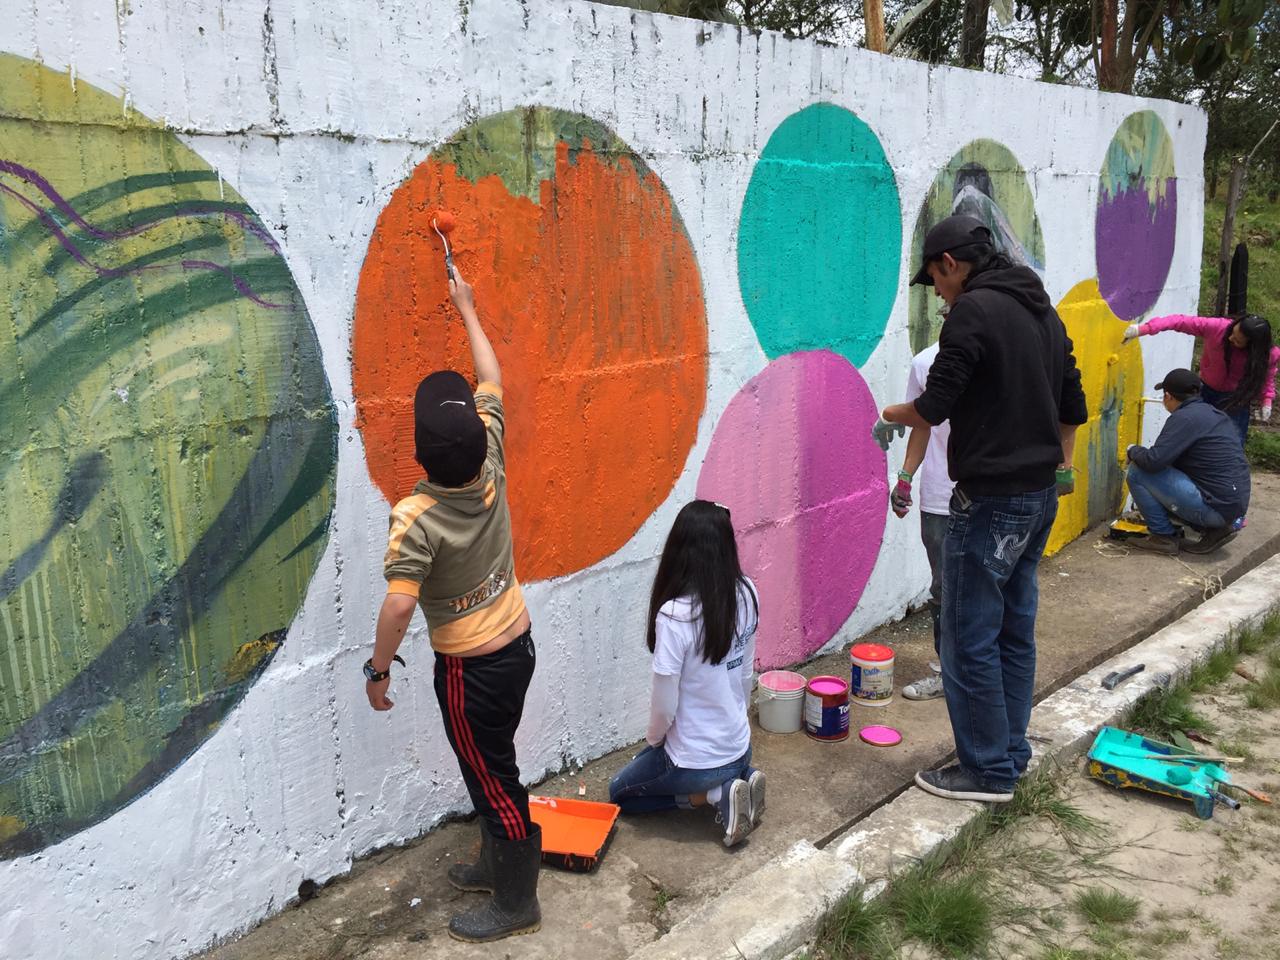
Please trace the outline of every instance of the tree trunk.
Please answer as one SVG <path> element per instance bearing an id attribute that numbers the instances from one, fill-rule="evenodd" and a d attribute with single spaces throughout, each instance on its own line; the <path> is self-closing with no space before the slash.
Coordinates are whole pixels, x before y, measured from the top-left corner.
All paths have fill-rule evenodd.
<path id="1" fill-rule="evenodd" d="M 982 69 L 984 65 L 987 36 L 987 24 L 991 0 L 965 0 L 964 6 L 961 45 L 961 64 L 966 67 Z"/>
<path id="2" fill-rule="evenodd" d="M 883 7 L 883 0 L 864 0 L 864 18 L 866 38 L 866 45 L 869 50 L 882 53 L 886 52 L 885 23 Z"/>
<path id="3" fill-rule="evenodd" d="M 1218 281 L 1215 302 L 1215 316 L 1224 316 L 1227 304 L 1227 290 L 1234 242 L 1236 210 L 1241 197 L 1247 164 L 1242 156 L 1233 162 L 1226 203 L 1218 266 Z"/>
<path id="4" fill-rule="evenodd" d="M 1101 0 L 1100 44 L 1099 89 L 1113 91 L 1118 89 L 1119 75 L 1117 60 L 1118 0 Z"/>

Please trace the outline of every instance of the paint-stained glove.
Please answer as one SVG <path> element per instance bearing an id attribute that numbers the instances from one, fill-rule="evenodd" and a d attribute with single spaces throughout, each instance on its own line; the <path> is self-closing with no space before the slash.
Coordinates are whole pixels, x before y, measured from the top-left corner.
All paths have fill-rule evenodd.
<path id="1" fill-rule="evenodd" d="M 890 501 L 892 510 L 897 517 L 904 518 L 908 513 L 913 502 L 911 495 L 912 487 L 912 475 L 905 472 L 899 472 L 897 476 L 897 482 L 890 492 Z"/>
<path id="2" fill-rule="evenodd" d="M 893 440 L 894 434 L 900 437 L 904 435 L 906 429 L 904 425 L 886 421 L 882 418 L 878 418 L 872 429 L 872 436 L 883 451 L 887 452 Z"/>
<path id="3" fill-rule="evenodd" d="M 1137 338 L 1140 334 L 1140 325 L 1137 323 L 1132 323 L 1126 327 L 1123 337 L 1123 341 L 1127 342 Z"/>
<path id="4" fill-rule="evenodd" d="M 1261 418 L 1264 422 L 1270 420 L 1272 409 L 1272 401 L 1264 401 L 1261 407 Z"/>
<path id="5" fill-rule="evenodd" d="M 1064 496 L 1072 494 L 1074 491 L 1075 472 L 1073 467 L 1064 465 L 1060 465 L 1056 471 L 1056 488 L 1058 496 Z"/>

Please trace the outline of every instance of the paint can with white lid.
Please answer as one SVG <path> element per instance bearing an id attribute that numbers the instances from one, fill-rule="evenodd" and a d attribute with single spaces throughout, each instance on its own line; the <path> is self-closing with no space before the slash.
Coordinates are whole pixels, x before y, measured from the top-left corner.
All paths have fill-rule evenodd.
<path id="1" fill-rule="evenodd" d="M 802 675 L 789 671 L 778 670 L 765 672 L 760 676 L 757 701 L 759 723 L 764 730 L 776 733 L 794 733 L 801 730 L 807 681 Z"/>

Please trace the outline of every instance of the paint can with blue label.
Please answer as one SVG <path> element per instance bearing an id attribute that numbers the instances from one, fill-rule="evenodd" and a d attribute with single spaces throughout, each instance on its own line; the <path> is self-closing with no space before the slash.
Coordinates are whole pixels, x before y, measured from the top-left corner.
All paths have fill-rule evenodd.
<path id="1" fill-rule="evenodd" d="M 851 666 L 851 689 L 853 702 L 870 706 L 884 706 L 892 701 L 894 686 L 894 651 L 889 647 L 872 643 L 855 644 L 850 650 Z"/>
<path id="2" fill-rule="evenodd" d="M 806 692 L 804 717 L 806 733 L 812 738 L 824 741 L 838 741 L 847 739 L 849 732 L 849 688 L 847 683 L 838 677 L 828 676 L 818 676 L 809 681 Z"/>

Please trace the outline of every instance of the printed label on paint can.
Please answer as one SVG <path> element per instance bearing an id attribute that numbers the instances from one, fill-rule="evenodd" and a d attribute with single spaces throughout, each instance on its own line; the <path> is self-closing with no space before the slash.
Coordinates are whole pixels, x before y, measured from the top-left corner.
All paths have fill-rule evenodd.
<path id="1" fill-rule="evenodd" d="M 807 734 L 813 738 L 825 740 L 842 740 L 848 737 L 849 721 L 848 691 L 843 682 L 837 678 L 815 678 L 807 691 L 805 701 L 805 729 Z"/>
<path id="2" fill-rule="evenodd" d="M 860 665 L 854 662 L 851 667 L 851 688 L 855 699 L 872 703 L 891 700 L 893 693 L 893 669 L 891 663 L 888 667 Z"/>

